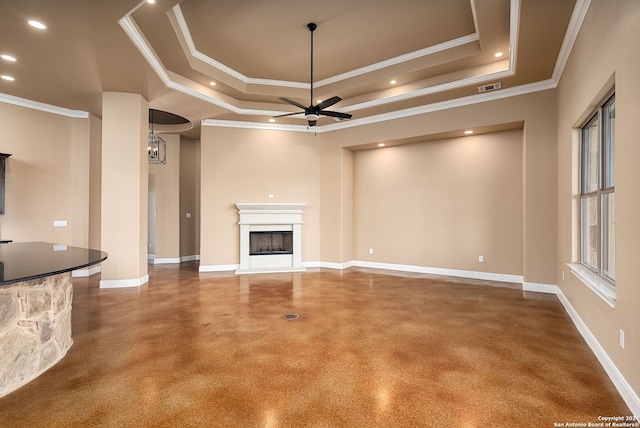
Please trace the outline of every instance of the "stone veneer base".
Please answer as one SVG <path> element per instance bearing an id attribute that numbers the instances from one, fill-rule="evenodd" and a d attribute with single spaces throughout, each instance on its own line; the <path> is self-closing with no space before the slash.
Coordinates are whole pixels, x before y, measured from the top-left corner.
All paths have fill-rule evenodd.
<path id="1" fill-rule="evenodd" d="M 72 345 L 71 330 L 71 312 L 73 292 L 71 272 L 0 286 L 0 398 L 26 384 L 50 368 L 63 358 Z"/>

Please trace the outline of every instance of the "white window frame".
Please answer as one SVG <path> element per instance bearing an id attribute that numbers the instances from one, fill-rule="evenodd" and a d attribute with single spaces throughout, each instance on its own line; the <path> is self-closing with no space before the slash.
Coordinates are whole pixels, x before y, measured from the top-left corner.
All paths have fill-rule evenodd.
<path id="1" fill-rule="evenodd" d="M 572 273 L 613 307 L 616 299 L 615 286 L 615 182 L 614 178 L 615 124 L 615 92 L 611 91 L 580 128 L 579 160 L 578 165 L 579 176 L 578 231 L 578 261 L 569 265 Z M 590 202 L 596 206 L 589 213 L 584 209 Z M 586 223 L 587 219 L 591 221 L 589 227 Z"/>

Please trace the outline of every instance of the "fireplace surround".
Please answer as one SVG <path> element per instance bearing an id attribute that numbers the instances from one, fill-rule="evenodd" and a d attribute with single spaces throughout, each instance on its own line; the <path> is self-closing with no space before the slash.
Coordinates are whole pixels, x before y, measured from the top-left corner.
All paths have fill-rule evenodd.
<path id="1" fill-rule="evenodd" d="M 302 234 L 302 217 L 305 204 L 299 203 L 236 203 L 240 219 L 240 265 L 235 274 L 279 272 L 300 272 L 306 270 L 302 264 L 301 252 Z"/>

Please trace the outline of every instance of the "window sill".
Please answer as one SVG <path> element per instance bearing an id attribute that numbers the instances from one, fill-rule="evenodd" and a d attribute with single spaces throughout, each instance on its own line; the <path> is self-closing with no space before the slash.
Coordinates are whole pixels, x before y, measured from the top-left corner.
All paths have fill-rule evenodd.
<path id="1" fill-rule="evenodd" d="M 610 306 L 614 309 L 616 302 L 616 292 L 613 286 L 582 265 L 577 263 L 567 263 L 567 265 L 570 269 L 572 274 L 576 276 L 576 277 L 593 291 Z"/>

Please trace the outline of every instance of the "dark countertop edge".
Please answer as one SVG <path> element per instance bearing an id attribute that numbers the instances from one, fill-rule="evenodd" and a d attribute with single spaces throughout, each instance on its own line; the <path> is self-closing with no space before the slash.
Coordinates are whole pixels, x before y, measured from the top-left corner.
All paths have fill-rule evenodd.
<path id="1" fill-rule="evenodd" d="M 99 250 L 69 246 L 67 247 L 90 251 L 97 251 L 105 255 L 96 260 L 72 266 L 62 269 L 54 270 L 25 276 L 20 278 L 10 279 L 4 281 L 0 281 L 0 288 L 6 285 L 16 284 L 19 283 L 61 274 L 62 273 L 70 272 L 90 266 L 99 264 L 105 261 L 109 256 L 106 252 Z M 37 244 L 57 245 L 49 242 L 37 241 L 39 242 L 25 242 L 14 244 L 17 245 L 34 244 L 39 245 Z M 6 245 L 13 245 L 11 244 L 3 244 Z"/>
<path id="2" fill-rule="evenodd" d="M 22 278 L 4 281 L 0 281 L 0 287 L 2 286 L 14 284 L 22 282 L 26 282 L 32 280 L 57 275 L 63 273 L 70 272 L 90 266 L 102 263 L 103 261 L 107 259 L 108 255 L 105 254 L 105 257 L 97 261 L 84 264 L 69 268 L 59 270 L 30 276 Z"/>

